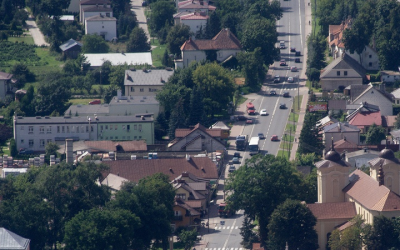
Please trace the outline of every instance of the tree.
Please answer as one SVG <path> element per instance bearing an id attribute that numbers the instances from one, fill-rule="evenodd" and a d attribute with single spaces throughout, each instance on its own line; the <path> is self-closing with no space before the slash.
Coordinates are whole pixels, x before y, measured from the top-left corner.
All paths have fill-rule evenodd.
<path id="1" fill-rule="evenodd" d="M 273 212 L 277 206 L 289 198 L 296 199 L 301 199 L 299 189 L 302 184 L 302 178 L 286 159 L 280 157 L 276 158 L 271 155 L 263 156 L 257 155 L 246 161 L 245 165 L 241 167 L 234 172 L 230 174 L 230 178 L 226 182 L 225 191 L 231 194 L 227 198 L 229 208 L 235 210 L 243 209 L 246 215 L 253 219 L 257 217 L 259 225 L 259 234 L 261 243 L 266 244 L 268 236 L 268 230 L 267 226 Z"/>
<path id="2" fill-rule="evenodd" d="M 263 59 L 260 48 L 256 48 L 253 52 L 242 52 L 237 55 L 238 61 L 241 68 L 244 74 L 246 81 L 246 85 L 247 85 L 255 89 L 260 86 L 263 82 L 265 78 L 265 73 L 263 65 Z"/>
<path id="3" fill-rule="evenodd" d="M 169 57 L 168 52 L 169 51 L 165 50 L 162 58 L 162 65 L 163 65 L 167 67 L 171 66 L 170 65 L 170 61 Z"/>
<path id="4" fill-rule="evenodd" d="M 323 147 L 320 139 L 320 135 L 318 134 L 318 130 L 315 125 L 318 120 L 322 118 L 325 114 L 315 113 L 311 113 L 307 112 L 305 116 L 304 122 L 299 139 L 299 144 L 298 153 L 301 154 L 314 153 L 314 152 L 318 155 L 322 155 L 322 150 L 321 150 Z"/>
<path id="5" fill-rule="evenodd" d="M 368 250 L 390 249 L 394 249 L 400 245 L 400 236 L 399 232 L 396 228 L 397 224 L 395 219 L 391 219 L 383 216 L 375 216 L 373 226 L 369 225 L 366 231 L 365 236 L 365 244 Z"/>
<path id="6" fill-rule="evenodd" d="M 127 52 L 146 52 L 150 50 L 151 48 L 149 41 L 148 43 L 148 38 L 144 30 L 140 27 L 135 27 L 131 32 L 129 40 L 127 44 L 127 49 L 126 47 Z"/>
<path id="7" fill-rule="evenodd" d="M 0 145 L 4 145 L 6 141 L 13 137 L 13 131 L 12 127 L 11 127 L 6 124 L 4 124 L 0 123 Z"/>
<path id="8" fill-rule="evenodd" d="M 14 157 L 17 156 L 18 152 L 15 141 L 12 137 L 12 139 L 10 139 L 9 146 L 10 156 Z"/>
<path id="9" fill-rule="evenodd" d="M 366 138 L 366 144 L 373 145 L 381 144 L 381 141 L 385 139 L 386 137 L 385 130 L 382 126 L 378 126 L 375 124 L 371 124 L 373 125 L 369 127 Z"/>
<path id="10" fill-rule="evenodd" d="M 194 246 L 196 239 L 197 241 L 197 236 L 198 234 L 196 229 L 195 228 L 192 230 L 182 230 L 179 235 L 180 240 L 184 245 L 184 250 L 190 250 L 192 246 Z"/>
<path id="11" fill-rule="evenodd" d="M 319 70 L 315 68 L 308 68 L 306 74 L 309 81 L 314 82 L 319 82 L 320 78 L 320 70 Z"/>
<path id="12" fill-rule="evenodd" d="M 180 25 L 174 25 L 169 31 L 166 39 L 168 51 L 173 54 L 178 56 L 181 52 L 180 48 L 185 42 L 185 41 L 189 39 L 192 34 L 191 34 L 189 26 L 182 24 L 178 24 Z"/>
<path id="13" fill-rule="evenodd" d="M 242 226 L 240 229 L 240 234 L 242 237 L 242 241 L 240 244 L 246 249 L 251 249 L 254 243 L 258 241 L 258 238 L 254 230 L 255 224 L 253 224 L 251 218 L 250 218 L 247 216 L 245 216 L 243 221 Z"/>
<path id="14" fill-rule="evenodd" d="M 364 232 L 362 225 L 364 222 L 360 215 L 355 216 L 350 222 L 352 225 L 340 232 L 337 228 L 334 230 L 331 235 L 328 242 L 329 246 L 332 250 L 339 250 L 343 249 L 360 250 L 362 249 L 362 245 Z"/>
<path id="15" fill-rule="evenodd" d="M 88 34 L 88 35 L 83 36 L 83 43 L 82 52 L 85 53 L 108 53 L 109 49 L 109 47 L 105 41 L 102 37 L 96 34 L 91 34 L 93 35 Z"/>
<path id="16" fill-rule="evenodd" d="M 276 208 L 272 214 L 268 225 L 269 235 L 269 244 L 272 249 L 284 249 L 286 241 L 288 243 L 289 249 L 310 249 L 308 250 L 318 249 L 318 235 L 314 228 L 316 224 L 317 220 L 310 210 L 303 204 L 298 201 L 288 199 Z"/>
<path id="17" fill-rule="evenodd" d="M 203 101 L 202 93 L 201 92 L 195 84 L 192 89 L 190 96 L 190 104 L 188 117 L 186 123 L 188 126 L 195 125 L 198 123 L 201 123 L 205 118 L 204 108 Z"/>
<path id="18" fill-rule="evenodd" d="M 226 109 L 228 104 L 232 99 L 234 91 L 234 82 L 232 78 L 225 69 L 216 63 L 212 63 L 210 64 L 200 65 L 194 70 L 193 75 L 193 81 L 201 91 L 204 99 L 203 100 L 205 108 L 208 116 L 209 114 L 212 120 L 215 114 L 220 114 Z"/>
<path id="19" fill-rule="evenodd" d="M 276 24 L 274 20 L 269 20 L 265 18 L 261 18 L 253 19 L 253 18 L 246 21 L 244 25 L 243 33 L 241 37 L 241 41 L 242 45 L 245 50 L 250 52 L 255 50 L 256 48 L 260 48 L 261 53 L 263 57 L 263 61 L 265 65 L 269 65 L 273 63 L 275 58 L 277 59 L 279 55 L 279 50 L 275 46 L 277 39 Z"/>
<path id="20" fill-rule="evenodd" d="M 324 68 L 326 64 L 325 60 L 326 40 L 326 37 L 320 36 L 322 35 L 319 35 L 315 36 L 310 36 L 307 41 L 308 52 L 307 65 L 307 75 L 309 78 L 312 77 L 315 79 L 317 74 L 311 71 L 313 68 L 317 70 Z M 319 74 L 318 77 L 319 79 Z"/>
<path id="21" fill-rule="evenodd" d="M 204 39 L 211 39 L 220 32 L 221 28 L 220 20 L 218 14 L 215 12 L 213 12 L 207 21 L 206 26 L 204 33 Z M 222 1 L 218 1 L 219 4 Z M 219 10 L 218 8 L 217 10 Z"/>
<path id="22" fill-rule="evenodd" d="M 55 143 L 53 142 L 48 142 L 46 146 L 45 147 L 45 152 L 47 157 L 50 157 L 50 155 L 54 155 L 57 156 L 57 149 L 58 151 L 60 147 Z"/>
<path id="23" fill-rule="evenodd" d="M 151 10 L 150 23 L 150 28 L 157 33 L 160 30 L 167 24 L 169 26 L 173 24 L 173 15 L 175 12 L 175 7 L 173 2 L 165 1 L 156 1 L 158 2 L 151 3 L 150 6 Z"/>
<path id="24" fill-rule="evenodd" d="M 17 83 L 17 87 L 19 88 L 23 87 L 26 82 L 35 80 L 35 77 L 33 73 L 31 72 L 30 71 L 26 64 L 25 64 L 22 62 L 16 62 L 11 69 L 11 74 L 13 74 L 13 77 L 18 80 Z"/>
<path id="25" fill-rule="evenodd" d="M 176 104 L 176 106 L 174 110 L 173 110 L 169 120 L 169 126 L 168 135 L 170 140 L 173 140 L 175 137 L 175 130 L 179 128 L 183 128 L 186 127 L 185 120 L 185 116 L 181 114 L 184 114 L 183 105 L 183 101 L 181 98 Z"/>
<path id="26" fill-rule="evenodd" d="M 117 31 L 119 35 L 119 39 L 120 39 L 126 36 L 129 36 L 134 28 L 137 26 L 136 16 L 133 14 L 134 12 L 129 13 L 129 12 L 126 14 L 120 15 L 118 18 L 117 27 Z"/>
<path id="27" fill-rule="evenodd" d="M 394 128 L 399 129 L 400 127 L 400 113 L 398 113 L 395 119 Z"/>
<path id="28" fill-rule="evenodd" d="M 125 90 L 124 84 L 125 70 L 129 69 L 129 66 L 125 64 L 126 65 L 120 65 L 111 67 L 111 71 L 110 71 L 108 79 L 111 86 L 115 86 L 116 88 L 121 89 L 123 95 Z"/>
<path id="29" fill-rule="evenodd" d="M 140 219 L 134 214 L 127 210 L 102 208 L 94 208 L 88 211 L 82 211 L 66 223 L 65 230 L 65 238 L 64 236 L 65 249 L 87 250 L 104 249 L 135 249 L 135 243 L 137 235 L 135 233 L 140 226 Z M 86 237 L 82 237 L 83 234 Z"/>

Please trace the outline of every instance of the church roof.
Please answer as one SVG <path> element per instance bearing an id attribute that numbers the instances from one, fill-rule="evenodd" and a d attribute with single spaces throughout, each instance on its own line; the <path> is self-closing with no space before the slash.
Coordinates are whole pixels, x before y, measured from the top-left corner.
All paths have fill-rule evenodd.
<path id="1" fill-rule="evenodd" d="M 349 179 L 350 183 L 342 190 L 355 201 L 363 206 L 369 210 L 382 211 L 400 211 L 400 196 L 390 190 L 390 189 L 383 185 L 379 185 L 379 182 L 360 170 L 355 170 L 352 174 L 351 172 Z"/>
<path id="2" fill-rule="evenodd" d="M 390 149 L 386 148 L 382 150 L 381 150 L 379 154 L 378 158 L 373 159 L 368 162 L 371 166 L 377 166 L 382 164 L 382 166 L 389 164 L 400 164 L 400 161 L 394 156 L 394 152 Z"/>
<path id="3" fill-rule="evenodd" d="M 352 202 L 336 202 L 332 203 L 321 203 L 307 204 L 307 206 L 318 220 L 325 219 L 350 219 L 354 217 L 357 213 L 356 214 L 355 204 Z"/>

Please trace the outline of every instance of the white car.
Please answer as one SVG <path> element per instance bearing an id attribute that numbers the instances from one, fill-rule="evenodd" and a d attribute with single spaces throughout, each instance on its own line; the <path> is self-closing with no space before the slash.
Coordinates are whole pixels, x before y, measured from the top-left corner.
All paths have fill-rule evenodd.
<path id="1" fill-rule="evenodd" d="M 288 77 L 287 82 L 289 83 L 293 83 L 294 81 L 293 77 Z"/>
<path id="2" fill-rule="evenodd" d="M 260 115 L 263 116 L 267 116 L 268 114 L 266 109 L 262 109 L 260 112 Z"/>

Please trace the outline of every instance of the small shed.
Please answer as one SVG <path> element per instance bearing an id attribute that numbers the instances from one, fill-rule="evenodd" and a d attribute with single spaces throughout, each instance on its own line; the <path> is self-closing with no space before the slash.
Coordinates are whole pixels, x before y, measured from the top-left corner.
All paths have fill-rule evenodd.
<path id="1" fill-rule="evenodd" d="M 79 54 L 81 51 L 82 44 L 78 42 L 71 38 L 70 40 L 59 46 L 63 54 L 63 57 L 67 58 L 71 58 L 73 59 L 77 58 Z"/>
<path id="2" fill-rule="evenodd" d="M 230 131 L 230 127 L 226 125 L 223 121 L 219 121 L 215 123 L 209 128 L 212 129 L 221 129 L 221 139 L 227 139 L 229 137 Z"/>

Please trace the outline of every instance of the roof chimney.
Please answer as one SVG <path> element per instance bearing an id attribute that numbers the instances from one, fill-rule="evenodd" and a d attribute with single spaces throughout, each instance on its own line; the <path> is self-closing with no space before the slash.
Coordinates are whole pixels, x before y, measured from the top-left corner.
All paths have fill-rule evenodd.
<path id="1" fill-rule="evenodd" d="M 186 160 L 189 161 L 190 161 L 190 155 L 186 154 Z"/>

